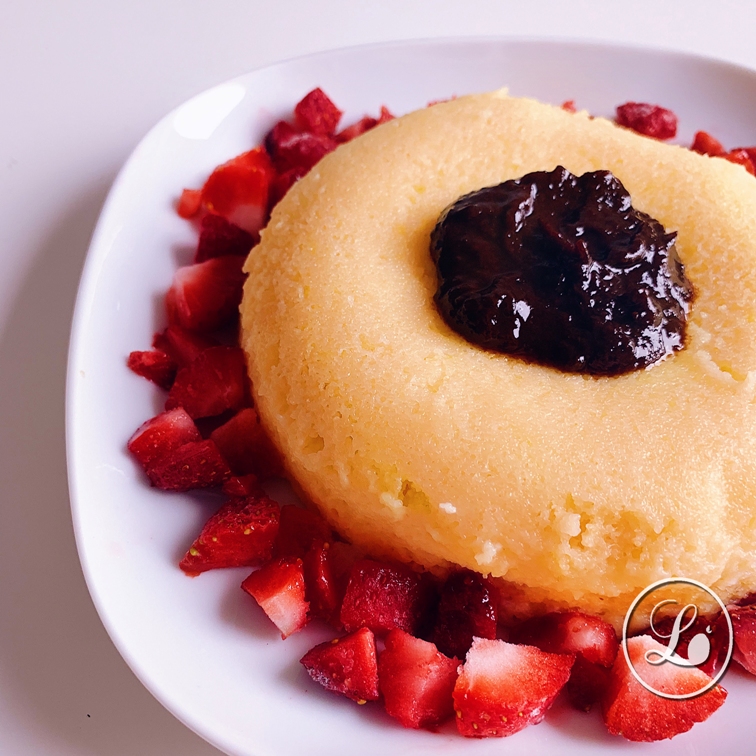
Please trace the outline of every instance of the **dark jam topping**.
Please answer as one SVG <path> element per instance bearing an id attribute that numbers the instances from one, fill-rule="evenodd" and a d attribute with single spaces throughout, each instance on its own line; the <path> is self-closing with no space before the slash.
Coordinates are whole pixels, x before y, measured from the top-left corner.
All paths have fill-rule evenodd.
<path id="1" fill-rule="evenodd" d="M 614 376 L 651 365 L 684 346 L 686 318 L 694 292 L 674 248 L 675 233 L 667 233 L 660 222 L 632 207 L 630 196 L 617 178 L 608 171 L 596 171 L 576 177 L 561 166 L 550 172 L 537 172 L 465 195 L 443 212 L 431 236 L 431 251 L 440 281 L 434 300 L 448 325 L 473 344 L 569 372 Z"/>

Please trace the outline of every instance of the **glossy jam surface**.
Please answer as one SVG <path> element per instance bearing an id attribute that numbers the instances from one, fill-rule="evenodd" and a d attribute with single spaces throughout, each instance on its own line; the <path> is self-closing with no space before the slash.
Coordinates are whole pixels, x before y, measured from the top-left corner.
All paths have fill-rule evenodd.
<path id="1" fill-rule="evenodd" d="M 668 233 L 658 221 L 632 207 L 631 198 L 619 180 L 608 171 L 595 171 L 577 177 L 560 166 L 550 172 L 536 172 L 463 196 L 443 212 L 431 236 L 431 252 L 438 272 L 437 306 L 448 325 L 473 344 L 567 372 L 613 376 L 650 366 L 684 346 L 686 319 L 694 291 L 674 248 L 675 233 Z"/>

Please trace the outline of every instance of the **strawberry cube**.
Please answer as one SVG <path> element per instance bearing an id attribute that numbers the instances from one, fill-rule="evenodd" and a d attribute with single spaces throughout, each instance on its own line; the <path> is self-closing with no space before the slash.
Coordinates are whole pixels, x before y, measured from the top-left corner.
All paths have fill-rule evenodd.
<path id="1" fill-rule="evenodd" d="M 546 653 L 534 647 L 511 644 L 503 641 L 475 638 L 455 685 L 453 696 L 459 733 L 467 737 L 501 737 L 511 735 L 530 725 L 540 722 L 569 677 L 574 660 L 572 655 Z"/>
<path id="2" fill-rule="evenodd" d="M 188 189 L 184 189 L 177 204 L 177 212 L 179 216 L 186 219 L 190 219 L 199 213 L 202 201 L 200 190 Z"/>
<path id="3" fill-rule="evenodd" d="M 712 156 L 722 156 L 726 153 L 725 146 L 706 131 L 697 131 L 690 149 L 701 154 Z"/>
<path id="4" fill-rule="evenodd" d="M 358 549 L 346 543 L 315 540 L 303 558 L 304 563 L 307 598 L 310 603 L 311 615 L 323 619 L 337 629 L 342 629 L 340 611 L 353 565 L 364 555 Z"/>
<path id="5" fill-rule="evenodd" d="M 472 643 L 474 637 L 492 639 L 496 638 L 498 613 L 496 588 L 490 580 L 477 573 L 467 570 L 460 570 L 449 576 L 441 591 L 436 621 L 430 638 L 442 653 L 451 657 L 464 658 Z"/>
<path id="6" fill-rule="evenodd" d="M 159 414 L 147 421 L 137 429 L 128 442 L 127 447 L 145 470 L 157 460 L 188 443 L 201 441 L 200 433 L 191 417 L 181 408 L 177 408 Z"/>
<path id="7" fill-rule="evenodd" d="M 591 710 L 593 706 L 602 700 L 608 687 L 611 669 L 588 661 L 582 655 L 577 655 L 566 686 L 566 691 L 571 705 L 577 710 L 587 712 Z"/>
<path id="8" fill-rule="evenodd" d="M 259 480 L 254 474 L 240 476 L 234 476 L 228 479 L 222 486 L 222 492 L 228 496 L 233 497 L 244 497 L 257 495 L 262 492 Z"/>
<path id="9" fill-rule="evenodd" d="M 307 173 L 307 169 L 300 167 L 296 167 L 276 175 L 271 184 L 269 204 L 269 211 L 271 211 L 285 195 L 294 183 Z"/>
<path id="10" fill-rule="evenodd" d="M 723 156 L 728 161 L 741 165 L 752 175 L 756 175 L 756 166 L 747 150 L 738 148 L 730 151 Z"/>
<path id="11" fill-rule="evenodd" d="M 756 605 L 752 604 L 745 606 L 736 606 L 732 605 L 727 607 L 732 622 L 734 638 L 733 658 L 745 669 L 750 673 L 756 675 Z"/>
<path id="12" fill-rule="evenodd" d="M 263 494 L 247 497 L 230 499 L 207 521 L 198 537 L 189 549 L 179 565 L 186 574 L 193 576 L 211 569 L 231 567 L 249 567 L 261 564 L 270 559 L 274 539 L 278 528 L 279 516 L 279 505 Z"/>
<path id="13" fill-rule="evenodd" d="M 256 411 L 252 408 L 244 408 L 225 423 L 212 432 L 211 437 L 216 443 L 236 475 L 255 474 L 261 481 L 274 476 L 283 476 L 283 465 L 279 454 L 261 425 Z"/>
<path id="14" fill-rule="evenodd" d="M 215 258 L 180 268 L 176 271 L 172 284 L 166 295 L 166 305 L 169 323 L 194 332 L 206 332 L 219 329 L 229 324 L 238 315 L 245 275 L 242 270 L 245 258 L 238 255 Z"/>
<path id="15" fill-rule="evenodd" d="M 302 559 L 314 543 L 322 544 L 333 539 L 333 533 L 329 525 L 318 512 L 293 505 L 282 506 L 280 527 L 274 548 L 274 554 L 279 555 L 295 556 Z"/>
<path id="16" fill-rule="evenodd" d="M 267 219 L 267 214 L 269 186 L 274 174 L 273 168 L 267 153 L 263 148 L 256 148 L 238 156 L 216 168 L 209 177 L 202 189 L 202 201 L 209 211 L 222 216 L 231 223 L 257 238 Z"/>
<path id="17" fill-rule="evenodd" d="M 319 135 L 330 136 L 334 134 L 343 113 L 320 88 L 316 88 L 303 97 L 297 104 L 294 109 L 295 123 L 300 130 Z"/>
<path id="18" fill-rule="evenodd" d="M 156 333 L 153 338 L 153 348 L 163 351 L 173 358 L 179 368 L 184 367 L 189 364 L 203 351 L 211 347 L 220 345 L 217 341 L 205 335 L 190 332 L 175 324 L 169 326 L 161 332 Z"/>
<path id="19" fill-rule="evenodd" d="M 213 442 L 208 439 L 186 443 L 151 462 L 145 469 L 151 484 L 155 487 L 163 490 L 180 491 L 219 486 L 232 475 L 228 466 Z"/>
<path id="20" fill-rule="evenodd" d="M 223 217 L 215 213 L 209 213 L 202 217 L 199 240 L 194 262 L 198 264 L 209 259 L 226 256 L 246 256 L 259 238 L 230 222 Z"/>
<path id="21" fill-rule="evenodd" d="M 621 735 L 631 741 L 650 742 L 671 738 L 692 728 L 695 723 L 704 721 L 724 703 L 727 692 L 718 684 L 703 694 L 685 699 L 667 699 L 648 690 L 635 678 L 623 654 L 619 654 L 611 670 L 608 688 L 602 702 L 602 714 L 609 732 L 614 735 Z M 627 649 L 632 665 L 641 677 L 656 690 L 666 693 L 680 695 L 701 690 L 711 679 L 696 667 L 680 667 L 669 662 L 657 666 L 647 663 L 645 654 L 652 650 L 663 655 L 666 648 L 649 636 L 645 635 L 627 639 Z"/>
<path id="22" fill-rule="evenodd" d="M 170 391 L 165 405 L 167 410 L 183 407 L 189 415 L 195 419 L 217 415 L 229 410 L 240 409 L 248 400 L 246 363 L 243 351 L 237 347 L 218 346 L 205 350 L 189 365 L 180 369 Z"/>
<path id="23" fill-rule="evenodd" d="M 356 562 L 352 569 L 340 611 L 340 620 L 347 632 L 366 626 L 378 634 L 384 634 L 393 629 L 398 628 L 414 634 L 423 622 L 432 598 L 432 591 L 426 575 L 421 575 L 406 566 L 391 564 L 365 559 Z"/>
<path id="24" fill-rule="evenodd" d="M 299 131 L 285 121 L 279 121 L 268 134 L 265 139 L 265 145 L 278 173 L 282 174 L 293 169 L 300 170 L 303 174 L 310 170 L 319 160 L 334 149 L 338 144 L 334 139 L 328 136 Z"/>
<path id="25" fill-rule="evenodd" d="M 407 728 L 434 728 L 454 714 L 454 707 L 452 695 L 458 675 L 459 660 L 446 657 L 438 651 L 434 644 L 414 637 L 398 629 L 394 629 L 385 637 L 385 648 L 378 660 L 379 687 L 383 696 L 386 712 Z"/>
<path id="26" fill-rule="evenodd" d="M 378 119 L 368 116 L 364 116 L 363 118 L 351 125 L 345 128 L 337 134 L 335 138 L 340 143 L 348 142 L 378 125 Z"/>
<path id="27" fill-rule="evenodd" d="M 129 355 L 126 366 L 136 374 L 146 378 L 162 388 L 168 390 L 174 381 L 178 367 L 175 361 L 167 354 L 161 350 L 154 349 L 147 351 L 132 351 Z"/>
<path id="28" fill-rule="evenodd" d="M 302 559 L 290 557 L 281 557 L 269 562 L 245 579 L 241 588 L 254 598 L 269 618 L 281 632 L 283 639 L 304 627 L 308 620 L 309 605 L 305 598 L 305 585 Z"/>
<path id="29" fill-rule="evenodd" d="M 675 137 L 677 130 L 677 117 L 674 112 L 660 106 L 646 103 L 628 102 L 616 108 L 616 124 L 629 128 L 640 134 L 661 140 L 665 140 Z"/>
<path id="30" fill-rule="evenodd" d="M 328 690 L 341 694 L 360 704 L 373 700 L 377 700 L 379 696 L 377 658 L 374 635 L 369 629 L 364 627 L 348 635 L 318 645 L 306 653 L 301 662 L 312 679 Z"/>

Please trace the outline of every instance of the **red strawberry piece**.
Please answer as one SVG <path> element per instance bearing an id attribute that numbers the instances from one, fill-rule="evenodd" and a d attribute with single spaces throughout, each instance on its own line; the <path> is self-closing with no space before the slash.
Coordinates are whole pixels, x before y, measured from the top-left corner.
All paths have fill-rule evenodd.
<path id="1" fill-rule="evenodd" d="M 263 148 L 257 148 L 240 155 L 218 167 L 212 172 L 202 189 L 202 199 L 208 210 L 222 216 L 231 223 L 253 235 L 257 235 L 266 222 L 269 186 L 274 173 L 269 157 Z"/>
<path id="2" fill-rule="evenodd" d="M 599 703 L 603 698 L 607 689 L 610 677 L 610 672 L 609 668 L 587 661 L 582 655 L 577 655 L 566 686 L 568 697 L 573 707 L 580 711 L 588 712 L 592 709 L 593 705 Z"/>
<path id="3" fill-rule="evenodd" d="M 302 560 L 294 557 L 281 557 L 268 563 L 245 579 L 241 588 L 254 598 L 269 618 L 281 632 L 283 639 L 307 625 L 309 605 L 305 598 L 305 585 Z"/>
<path id="4" fill-rule="evenodd" d="M 246 497 L 260 494 L 262 491 L 258 477 L 252 474 L 241 476 L 235 476 L 228 479 L 223 485 L 221 490 L 224 494 L 234 497 Z"/>
<path id="5" fill-rule="evenodd" d="M 509 638 L 510 642 L 535 646 L 544 651 L 552 653 L 571 653 L 580 655 L 590 662 L 606 667 L 612 666 L 619 649 L 619 644 L 613 627 L 598 617 L 575 611 L 554 612 L 525 621 L 511 631 Z"/>
<path id="6" fill-rule="evenodd" d="M 640 134 L 662 140 L 673 138 L 677 131 L 677 117 L 674 112 L 660 106 L 646 103 L 628 102 L 616 108 L 616 123 L 633 130 Z"/>
<path id="7" fill-rule="evenodd" d="M 377 119 L 369 116 L 365 116 L 355 123 L 345 128 L 340 132 L 335 137 L 338 142 L 342 143 L 350 141 L 376 126 L 379 123 Z"/>
<path id="8" fill-rule="evenodd" d="M 284 505 L 281 512 L 281 523 L 273 552 L 277 555 L 288 555 L 302 558 L 315 543 L 323 543 L 332 539 L 333 535 L 331 528 L 319 513 L 295 505 Z"/>
<path id="9" fill-rule="evenodd" d="M 748 151 L 743 149 L 734 149 L 722 156 L 729 161 L 741 165 L 752 175 L 756 175 L 756 167 Z"/>
<path id="10" fill-rule="evenodd" d="M 442 588 L 435 625 L 430 639 L 434 642 L 441 652 L 451 657 L 464 658 L 472 643 L 474 637 L 492 639 L 496 638 L 497 628 L 497 600 L 496 589 L 490 580 L 477 573 L 467 570 L 462 570 L 451 574 Z"/>
<path id="11" fill-rule="evenodd" d="M 340 611 L 340 621 L 348 632 L 364 626 L 382 635 L 395 627 L 414 634 L 424 619 L 432 597 L 427 576 L 418 574 L 408 567 L 364 559 L 356 562 L 352 569 Z"/>
<path id="12" fill-rule="evenodd" d="M 241 410 L 229 420 L 214 431 L 211 435 L 236 475 L 255 474 L 262 480 L 275 476 L 283 476 L 283 466 L 280 455 L 261 426 L 257 413 L 253 408 L 246 408 Z"/>
<path id="13" fill-rule="evenodd" d="M 573 113 L 577 112 L 576 104 L 574 100 L 570 99 L 571 100 L 564 101 L 561 106 L 562 109 L 568 112 Z"/>
<path id="14" fill-rule="evenodd" d="M 377 126 L 395 119 L 395 117 L 389 110 L 385 105 L 382 105 L 380 111 L 376 126 Z"/>
<path id="15" fill-rule="evenodd" d="M 237 317 L 245 278 L 242 268 L 245 258 L 241 256 L 225 256 L 178 268 L 175 274 L 172 285 L 166 294 L 166 306 L 169 322 L 190 331 L 199 332 L 213 331 L 224 326 Z"/>
<path id="16" fill-rule="evenodd" d="M 608 680 L 607 668 L 612 666 L 619 649 L 619 644 L 613 627 L 598 617 L 575 611 L 565 612 L 555 612 L 525 621 L 510 632 L 509 640 L 514 643 L 534 646 L 549 653 L 571 653 L 577 656 L 567 688 L 571 703 L 580 710 L 589 711 L 592 705 L 601 699 Z"/>
<path id="17" fill-rule="evenodd" d="M 727 152 L 721 143 L 706 131 L 697 131 L 690 149 L 701 154 L 712 156 L 722 156 Z"/>
<path id="18" fill-rule="evenodd" d="M 220 568 L 257 566 L 270 559 L 274 539 L 278 528 L 279 506 L 264 494 L 247 497 L 230 499 L 206 522 L 199 536 L 191 546 L 179 565 L 186 574 L 194 576 L 208 570 Z"/>
<path id="19" fill-rule="evenodd" d="M 187 219 L 194 217 L 200 210 L 202 199 L 201 194 L 201 190 L 188 189 L 184 189 L 177 205 L 177 212 L 180 217 Z"/>
<path id="20" fill-rule="evenodd" d="M 134 351 L 130 353 L 127 362 L 128 368 L 138 375 L 146 378 L 166 390 L 170 388 L 174 380 L 178 367 L 176 363 L 169 355 L 162 351 L 154 349 L 147 351 Z"/>
<path id="21" fill-rule="evenodd" d="M 219 486 L 230 477 L 231 473 L 225 461 L 213 442 L 209 439 L 187 443 L 153 461 L 145 470 L 153 486 L 163 490 L 186 491 L 193 489 Z"/>
<path id="22" fill-rule="evenodd" d="M 756 147 L 739 147 L 732 151 L 734 152 L 744 152 L 748 155 L 752 162 L 755 167 L 756 165 Z"/>
<path id="23" fill-rule="evenodd" d="M 128 442 L 127 446 L 129 450 L 137 459 L 144 469 L 148 468 L 153 462 L 188 443 L 201 441 L 201 436 L 194 422 L 184 409 L 179 408 L 161 413 L 147 421 L 137 429 Z"/>
<path id="24" fill-rule="evenodd" d="M 452 695 L 458 675 L 459 660 L 446 657 L 438 651 L 434 644 L 414 637 L 398 629 L 389 632 L 385 640 L 385 648 L 378 660 L 379 687 L 383 697 L 387 713 L 398 720 L 403 726 L 411 728 L 433 728 L 453 715 L 454 707 Z"/>
<path id="25" fill-rule="evenodd" d="M 293 169 L 297 169 L 305 173 L 315 165 L 323 157 L 337 147 L 337 142 L 331 137 L 299 131 L 288 123 L 280 120 L 266 136 L 265 142 L 266 148 L 272 159 L 276 169 L 280 173 L 284 173 Z"/>
<path id="26" fill-rule="evenodd" d="M 336 129 L 343 113 L 320 88 L 316 88 L 303 97 L 294 109 L 295 122 L 300 130 L 319 135 L 332 136 Z"/>
<path id="27" fill-rule="evenodd" d="M 177 325 L 169 325 L 164 331 L 156 333 L 153 338 L 153 347 L 166 353 L 173 358 L 179 367 L 183 367 L 189 364 L 203 351 L 213 346 L 219 346 L 218 342 L 206 336 L 190 332 Z"/>
<path id="28" fill-rule="evenodd" d="M 273 209 L 295 183 L 303 176 L 307 173 L 307 169 L 301 167 L 297 167 L 276 175 L 271 184 L 270 195 L 269 213 Z"/>
<path id="29" fill-rule="evenodd" d="M 750 673 L 756 675 L 756 605 L 739 606 L 731 605 L 727 607 L 733 627 L 734 639 L 733 658 Z"/>
<path id="30" fill-rule="evenodd" d="M 664 698 L 646 689 L 633 675 L 622 652 L 617 658 L 611 670 L 609 685 L 602 703 L 602 711 L 605 723 L 611 734 L 620 735 L 631 741 L 650 742 L 671 738 L 680 733 L 688 731 L 695 723 L 704 721 L 724 703 L 727 693 L 721 686 L 717 685 L 705 693 L 688 699 L 677 700 Z M 685 694 L 700 690 L 711 680 L 706 674 L 695 668 L 683 668 L 667 662 L 654 666 L 645 661 L 645 653 L 652 650 L 663 654 L 666 648 L 649 636 L 644 635 L 628 639 L 627 648 L 633 666 L 643 680 L 656 690 L 669 694 Z"/>
<path id="31" fill-rule="evenodd" d="M 531 724 L 539 723 L 568 679 L 574 659 L 571 655 L 546 653 L 534 647 L 507 643 L 503 641 L 475 638 L 456 682 L 453 695 L 459 733 L 467 737 L 501 737 L 511 735 Z"/>
<path id="32" fill-rule="evenodd" d="M 311 615 L 332 622 L 343 598 L 343 591 L 340 597 L 339 592 L 329 556 L 331 545 L 329 541 L 313 543 L 303 560 L 306 589 L 306 597 L 310 605 Z"/>
<path id="33" fill-rule="evenodd" d="M 361 704 L 371 700 L 377 700 L 379 696 L 376 652 L 374 634 L 367 628 L 363 627 L 351 634 L 318 645 L 306 653 L 301 662 L 313 680 L 332 692 L 340 693 Z"/>
<path id="34" fill-rule="evenodd" d="M 166 402 L 166 410 L 182 406 L 192 418 L 199 418 L 217 415 L 225 411 L 239 409 L 247 400 L 247 379 L 244 352 L 238 347 L 218 346 L 205 350 L 189 365 L 179 370 Z"/>
<path id="35" fill-rule="evenodd" d="M 702 663 L 697 665 L 698 669 L 710 676 L 714 676 L 722 667 L 726 659 L 729 642 L 729 630 L 721 612 L 714 616 L 697 615 L 694 621 L 680 633 L 678 642 L 674 650 L 676 654 L 686 659 L 688 658 L 688 647 L 691 640 L 696 636 L 702 634 L 709 638 L 710 646 L 710 653 L 707 659 Z M 636 635 L 648 635 L 665 645 L 669 645 L 669 640 L 672 634 L 675 621 L 674 617 L 666 617 L 659 619 L 655 619 L 653 628 L 647 628 Z M 687 625 L 690 620 L 690 614 L 685 614 L 683 625 Z"/>
<path id="36" fill-rule="evenodd" d="M 214 258 L 232 255 L 247 255 L 255 243 L 259 240 L 259 236 L 254 236 L 243 229 L 231 223 L 223 217 L 214 213 L 208 213 L 202 218 L 198 246 L 194 262 L 199 263 Z"/>

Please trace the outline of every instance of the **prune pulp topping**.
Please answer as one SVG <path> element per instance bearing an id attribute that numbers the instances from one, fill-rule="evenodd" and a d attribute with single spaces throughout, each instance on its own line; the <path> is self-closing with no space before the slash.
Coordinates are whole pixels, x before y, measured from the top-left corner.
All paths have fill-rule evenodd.
<path id="1" fill-rule="evenodd" d="M 656 219 L 633 208 L 629 194 L 619 180 L 609 171 L 588 172 L 578 177 L 560 166 L 550 172 L 537 172 L 462 196 L 443 212 L 431 236 L 431 253 L 438 273 L 437 306 L 448 325 L 473 344 L 567 372 L 614 376 L 651 365 L 684 346 L 686 319 L 694 291 L 674 248 L 676 233 L 668 233 Z"/>

